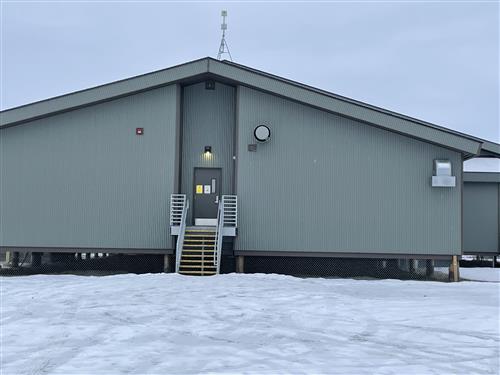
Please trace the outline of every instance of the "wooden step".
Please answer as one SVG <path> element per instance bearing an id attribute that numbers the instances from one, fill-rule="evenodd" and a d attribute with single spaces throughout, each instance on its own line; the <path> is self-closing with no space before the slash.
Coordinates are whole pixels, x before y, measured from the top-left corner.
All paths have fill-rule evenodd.
<path id="1" fill-rule="evenodd" d="M 191 239 L 187 238 L 187 240 L 185 237 L 184 242 L 188 242 L 205 243 L 213 243 L 215 242 L 215 238 L 214 240 L 196 239 Z"/>
<path id="2" fill-rule="evenodd" d="M 215 234 L 205 235 L 198 235 L 200 234 L 193 235 L 189 234 L 185 234 L 185 239 L 188 238 L 214 238 L 215 240 Z"/>
<path id="3" fill-rule="evenodd" d="M 211 248 L 206 248 L 202 249 L 197 247 L 186 247 L 182 248 L 183 252 L 187 252 L 185 251 L 192 252 L 194 251 L 199 252 L 206 253 L 212 255 L 215 251 L 215 249 Z"/>
<path id="4" fill-rule="evenodd" d="M 215 251 L 215 249 L 199 249 L 187 248 L 183 248 L 183 253 L 186 252 L 194 253 L 192 252 L 200 253 L 204 252 L 209 253 L 214 253 Z"/>
<path id="5" fill-rule="evenodd" d="M 182 258 L 186 257 L 191 258 L 200 258 L 203 256 L 200 254 L 182 254 Z M 205 259 L 209 259 L 209 260 L 214 258 L 214 255 L 212 254 L 205 254 L 207 255 L 203 255 L 204 260 Z"/>
<path id="6" fill-rule="evenodd" d="M 192 240 L 204 241 L 200 238 L 206 238 L 205 242 L 206 241 L 215 241 L 215 236 L 201 236 L 195 235 L 197 236 L 184 236 L 184 242 L 186 242 L 186 240 L 194 239 Z"/>
<path id="7" fill-rule="evenodd" d="M 208 272 L 194 271 L 190 271 L 184 270 L 186 271 L 179 271 L 179 273 L 185 275 L 208 276 L 212 276 L 216 274 L 215 272 Z"/>
<path id="8" fill-rule="evenodd" d="M 205 245 L 201 243 L 185 243 L 184 246 L 195 247 L 213 247 L 216 245 L 212 244 L 211 245 L 209 244 L 205 244 Z"/>
<path id="9" fill-rule="evenodd" d="M 181 263 L 180 268 L 198 269 L 202 270 L 206 270 L 208 269 L 211 273 L 213 268 L 214 269 L 217 267 L 213 266 L 209 266 L 191 265 L 182 265 Z"/>

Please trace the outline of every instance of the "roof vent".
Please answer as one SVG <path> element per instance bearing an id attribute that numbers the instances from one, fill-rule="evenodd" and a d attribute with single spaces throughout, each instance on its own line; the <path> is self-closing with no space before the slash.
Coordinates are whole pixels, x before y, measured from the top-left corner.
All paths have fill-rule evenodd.
<path id="1" fill-rule="evenodd" d="M 456 180 L 455 176 L 452 176 L 451 163 L 449 160 L 434 160 L 434 174 L 432 177 L 432 187 L 456 187 Z"/>

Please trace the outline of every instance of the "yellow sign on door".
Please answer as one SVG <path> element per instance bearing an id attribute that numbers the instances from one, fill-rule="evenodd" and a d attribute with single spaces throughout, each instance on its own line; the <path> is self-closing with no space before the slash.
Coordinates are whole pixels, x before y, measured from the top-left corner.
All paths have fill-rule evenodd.
<path id="1" fill-rule="evenodd" d="M 203 194 L 203 185 L 196 185 L 196 194 Z"/>

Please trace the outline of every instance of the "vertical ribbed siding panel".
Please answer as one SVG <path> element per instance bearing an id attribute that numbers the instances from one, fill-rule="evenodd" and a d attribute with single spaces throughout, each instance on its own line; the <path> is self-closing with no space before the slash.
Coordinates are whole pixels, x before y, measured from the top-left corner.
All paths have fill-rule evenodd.
<path id="1" fill-rule="evenodd" d="M 319 93 L 322 91 L 312 88 L 308 89 L 305 85 L 298 83 L 291 84 L 280 78 L 276 79 L 266 73 L 254 71 L 250 68 L 236 66 L 215 61 L 210 61 L 209 72 L 234 80 L 245 86 L 258 88 L 266 92 L 281 96 L 303 103 L 366 122 L 374 124 L 393 131 L 400 132 L 419 138 L 442 144 L 455 149 L 467 151 L 472 154 L 476 154 L 481 145 L 478 141 L 429 126 L 423 125 L 419 122 L 402 115 L 389 113 L 385 110 L 329 93 Z"/>
<path id="2" fill-rule="evenodd" d="M 235 244 L 238 250 L 355 252 L 368 253 L 460 254 L 460 205 L 461 157 L 459 153 L 393 133 L 248 88 L 240 87 L 238 135 L 238 164 L 239 234 Z M 452 189 L 432 188 L 430 184 L 434 159 L 451 159 L 457 180 L 457 187 Z M 258 145 L 257 152 L 247 152 L 247 144 L 254 143 L 253 128 L 260 123 L 268 124 L 273 135 L 269 143 Z"/>
<path id="3" fill-rule="evenodd" d="M 496 182 L 464 182 L 464 252 L 470 253 L 479 252 L 477 253 L 486 252 L 496 253 L 500 252 L 499 243 L 500 219 L 499 215 L 500 205 L 500 198 L 499 194 L 500 184 Z"/>
<path id="4" fill-rule="evenodd" d="M 175 140 L 176 90 L 175 85 L 157 89 L 1 130 L 1 192 L 2 246 L 95 247 L 124 248 L 173 248 L 168 233 L 168 200 L 173 188 Z M 135 136 L 136 127 L 144 127 L 144 136 Z"/>
<path id="5" fill-rule="evenodd" d="M 181 191 L 187 195 L 193 203 L 193 182 L 194 168 L 199 167 L 222 168 L 222 194 L 231 194 L 233 182 L 233 165 L 235 114 L 235 88 L 216 82 L 215 90 L 206 90 L 204 82 L 188 86 L 183 89 L 182 146 Z M 204 155 L 204 146 L 212 146 L 212 158 L 206 159 Z M 191 222 L 192 208 L 189 212 L 188 222 Z"/>

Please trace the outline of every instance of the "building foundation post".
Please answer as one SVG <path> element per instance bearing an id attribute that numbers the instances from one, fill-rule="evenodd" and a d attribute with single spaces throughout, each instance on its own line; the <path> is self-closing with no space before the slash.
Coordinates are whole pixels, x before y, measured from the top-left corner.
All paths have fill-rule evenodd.
<path id="1" fill-rule="evenodd" d="M 408 270 L 411 275 L 414 275 L 415 273 L 415 265 L 416 261 L 413 259 L 409 259 L 408 262 Z"/>
<path id="2" fill-rule="evenodd" d="M 459 269 L 458 256 L 452 256 L 451 265 L 450 263 L 449 272 L 449 280 L 454 282 L 458 282 L 459 280 Z"/>
<path id="3" fill-rule="evenodd" d="M 12 257 L 12 261 L 11 263 L 12 267 L 16 268 L 19 267 L 19 256 L 20 256 L 19 252 L 13 252 Z"/>
<path id="4" fill-rule="evenodd" d="M 497 258 L 496 256 L 493 256 L 492 263 L 492 267 L 495 268 L 496 268 L 496 264 Z"/>
<path id="5" fill-rule="evenodd" d="M 242 255 L 236 257 L 236 273 L 244 273 L 244 256 L 240 256 Z"/>
<path id="6" fill-rule="evenodd" d="M 171 255 L 167 254 L 165 256 L 164 254 L 164 259 L 163 272 L 168 273 L 172 272 L 171 269 Z"/>
<path id="7" fill-rule="evenodd" d="M 427 259 L 426 262 L 426 276 L 429 277 L 433 275 L 434 273 L 434 261 L 431 259 Z"/>

